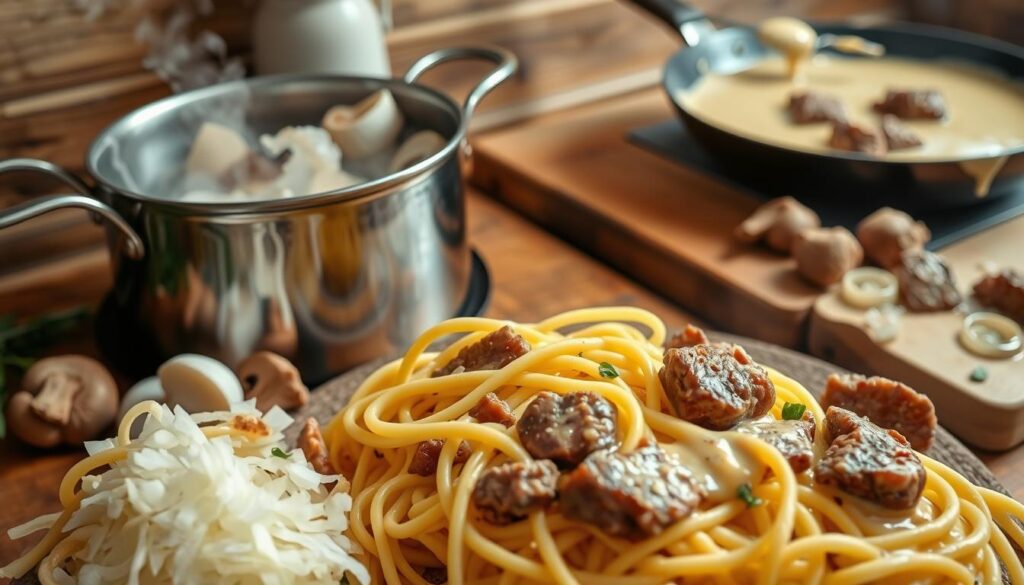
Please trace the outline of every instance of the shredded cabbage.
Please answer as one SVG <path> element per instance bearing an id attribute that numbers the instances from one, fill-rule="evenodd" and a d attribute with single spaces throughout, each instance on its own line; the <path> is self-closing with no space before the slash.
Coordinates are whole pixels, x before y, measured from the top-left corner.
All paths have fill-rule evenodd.
<path id="1" fill-rule="evenodd" d="M 330 492 L 325 485 L 338 478 L 315 473 L 299 449 L 281 457 L 283 447 L 281 431 L 292 420 L 278 410 L 263 417 L 250 403 L 229 412 L 191 416 L 179 409 L 162 408 L 162 417 L 147 416 L 141 435 L 127 446 L 127 457 L 101 473 L 83 478 L 81 507 L 70 518 L 64 530 L 85 544 L 54 577 L 57 582 L 96 585 L 104 583 L 258 583 L 278 585 L 305 583 L 337 584 L 346 573 L 363 584 L 370 582 L 367 570 L 352 556 L 358 549 L 345 535 L 352 501 L 342 482 Z M 225 435 L 208 438 L 202 430 L 211 425 L 223 426 L 240 415 L 260 419 L 270 433 L 252 438 Z M 98 452 L 110 446 L 95 444 Z"/>

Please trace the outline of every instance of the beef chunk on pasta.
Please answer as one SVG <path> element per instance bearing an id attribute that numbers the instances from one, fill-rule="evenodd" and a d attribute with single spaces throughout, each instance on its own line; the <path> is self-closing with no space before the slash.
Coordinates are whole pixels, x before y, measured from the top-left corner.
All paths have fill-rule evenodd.
<path id="1" fill-rule="evenodd" d="M 895 90 L 889 89 L 882 101 L 874 103 L 874 110 L 881 113 L 894 115 L 903 119 L 916 119 L 935 120 L 943 118 L 946 113 L 946 105 L 942 94 L 934 90 Z"/>
<path id="2" fill-rule="evenodd" d="M 886 147 L 882 137 L 874 131 L 863 126 L 841 121 L 833 123 L 832 133 L 827 145 L 833 148 L 840 150 L 865 153 L 874 156 L 885 155 Z"/>
<path id="3" fill-rule="evenodd" d="M 768 420 L 762 419 L 740 423 L 734 430 L 753 435 L 777 449 L 788 462 L 794 473 L 801 473 L 810 468 L 813 462 L 813 442 L 816 428 L 813 416 L 806 410 L 801 420 Z"/>
<path id="4" fill-rule="evenodd" d="M 507 325 L 497 330 L 488 334 L 476 342 L 461 349 L 454 359 L 433 373 L 434 377 L 443 376 L 462 371 L 499 370 L 531 350 L 530 344 L 521 336 L 515 333 L 511 327 Z"/>
<path id="5" fill-rule="evenodd" d="M 507 403 L 492 392 L 487 394 L 469 411 L 469 415 L 482 423 L 499 423 L 506 427 L 510 427 L 516 422 L 511 409 Z"/>
<path id="6" fill-rule="evenodd" d="M 628 454 L 604 450 L 593 453 L 577 468 L 564 476 L 560 484 L 560 504 L 563 514 L 568 518 L 596 526 L 609 535 L 634 540 L 640 540 L 660 533 L 667 527 L 689 516 L 702 501 L 704 494 L 688 470 L 674 458 L 655 446 L 648 446 Z"/>
<path id="7" fill-rule="evenodd" d="M 554 463 L 548 460 L 505 463 L 486 470 L 476 482 L 472 495 L 473 503 L 482 514 L 485 520 L 493 524 L 504 525 L 524 519 L 531 511 L 542 509 L 555 500 L 557 495 L 558 469 Z"/>
<path id="8" fill-rule="evenodd" d="M 887 114 L 882 117 L 881 126 L 882 133 L 889 151 L 902 150 L 921 146 L 923 143 L 918 135 L 900 121 L 897 117 L 890 114 Z"/>
<path id="9" fill-rule="evenodd" d="M 436 474 L 439 458 L 445 442 L 436 438 L 419 443 L 408 468 L 409 473 L 428 477 Z M 454 460 L 456 464 L 465 462 L 471 453 L 470 445 L 463 440 L 459 446 Z"/>
<path id="10" fill-rule="evenodd" d="M 962 298 L 949 267 L 941 257 L 934 253 L 923 250 L 908 250 L 901 255 L 900 264 L 895 270 L 899 285 L 900 299 L 909 311 L 918 312 L 946 311 L 954 308 L 961 302 Z"/>
<path id="11" fill-rule="evenodd" d="M 973 291 L 976 298 L 982 305 L 994 308 L 1000 312 L 1024 324 L 1024 275 L 1014 270 L 1004 270 L 1003 272 L 985 277 L 974 286 Z"/>
<path id="12" fill-rule="evenodd" d="M 791 120 L 796 124 L 804 124 L 824 122 L 838 122 L 846 120 L 845 108 L 840 100 L 830 95 L 809 91 L 793 93 L 789 96 L 788 110 Z"/>
<path id="13" fill-rule="evenodd" d="M 817 482 L 834 486 L 843 491 L 892 509 L 908 509 L 914 507 L 922 494 L 926 477 L 922 462 L 911 449 L 908 441 L 897 431 L 884 429 L 846 409 L 833 406 L 826 411 L 826 425 L 830 446 L 814 467 L 814 477 Z"/>
<path id="14" fill-rule="evenodd" d="M 703 344 L 709 344 L 710 342 L 704 331 L 702 329 L 691 324 L 687 324 L 685 328 L 668 339 L 665 343 L 665 348 L 670 349 L 686 347 L 690 347 Z"/>
<path id="15" fill-rule="evenodd" d="M 937 420 L 934 407 L 929 398 L 906 385 L 883 377 L 867 377 L 860 375 L 844 375 L 832 374 L 828 379 L 821 400 L 822 407 L 835 406 L 845 409 L 867 418 L 878 426 L 897 431 L 906 438 L 914 449 L 925 452 L 932 445 L 937 427 Z"/>
<path id="16" fill-rule="evenodd" d="M 775 389 L 765 370 L 754 362 L 740 346 L 721 344 L 701 345 L 668 350 L 664 356 L 664 366 L 658 376 L 678 417 L 706 428 L 716 430 L 729 429 L 743 420 L 761 417 L 769 411 L 775 400 Z"/>
<path id="17" fill-rule="evenodd" d="M 562 469 L 576 466 L 592 452 L 615 446 L 617 439 L 617 411 L 614 405 L 599 395 L 589 392 L 576 392 L 560 395 L 543 390 L 531 401 L 516 424 L 516 428 L 522 445 L 536 459 L 551 459 Z"/>

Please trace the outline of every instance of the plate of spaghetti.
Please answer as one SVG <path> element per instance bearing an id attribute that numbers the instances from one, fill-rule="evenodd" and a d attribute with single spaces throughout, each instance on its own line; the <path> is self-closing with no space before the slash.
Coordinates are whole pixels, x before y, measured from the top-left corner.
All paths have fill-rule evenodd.
<path id="1" fill-rule="evenodd" d="M 955 470 L 911 448 L 908 437 L 927 447 L 936 426 L 930 402 L 901 384 L 877 378 L 831 377 L 822 404 L 796 380 L 752 360 L 736 345 L 710 342 L 692 326 L 671 340 L 657 316 L 636 308 L 598 308 L 568 312 L 531 325 L 478 318 L 457 318 L 426 331 L 404 356 L 371 372 L 323 430 L 330 465 L 351 480 L 353 500 L 349 529 L 375 584 L 448 584 L 575 583 L 589 584 L 734 583 L 983 583 L 1024 582 L 1017 547 L 1024 545 L 1023 506 L 1005 495 L 973 484 Z M 457 335 L 462 336 L 439 352 L 427 351 Z M 903 427 L 908 436 L 870 421 Z"/>
<path id="2" fill-rule="evenodd" d="M 399 359 L 341 377 L 353 390 L 329 384 L 313 395 L 310 418 L 297 434 L 299 450 L 280 451 L 280 416 L 245 412 L 191 416 L 146 406 L 150 418 L 138 448 L 167 449 L 165 431 L 178 428 L 206 450 L 213 441 L 224 463 L 252 483 L 274 496 L 240 508 L 236 498 L 202 499 L 204 537 L 221 535 L 211 517 L 236 527 L 243 518 L 253 529 L 233 531 L 226 545 L 211 547 L 213 558 L 196 552 L 186 570 L 246 574 L 222 582 L 286 582 L 432 585 L 742 583 L 1024 583 L 1019 550 L 1024 544 L 1024 506 L 928 455 L 953 442 L 938 428 L 929 398 L 891 379 L 850 375 L 830 375 L 819 399 L 798 382 L 731 342 L 712 342 L 695 326 L 670 337 L 660 319 L 641 308 L 612 307 L 570 311 L 530 325 L 482 318 L 457 318 L 428 329 Z M 167 567 L 168 552 L 137 554 L 129 546 L 89 540 L 105 523 L 79 510 L 105 501 L 100 485 L 121 490 L 124 478 L 93 479 L 74 468 L 62 489 L 65 512 L 29 524 L 19 532 L 48 528 L 47 537 L 17 568 L 39 562 L 52 583 L 107 582 L 80 578 L 86 555 L 103 552 L 112 572 L 134 567 Z M 115 471 L 137 451 L 123 424 L 118 439 L 91 449 Z M 171 525 L 137 513 L 129 526 L 148 523 L 149 531 Z M 239 420 L 263 420 L 271 434 L 256 434 Z M 173 462 L 157 459 L 170 467 L 190 465 L 183 450 Z M 136 463 L 144 476 L 156 462 Z M 278 500 L 294 500 L 288 514 Z M 144 569 L 132 582 L 148 583 Z M 274 565 L 291 558 L 287 570 Z"/>

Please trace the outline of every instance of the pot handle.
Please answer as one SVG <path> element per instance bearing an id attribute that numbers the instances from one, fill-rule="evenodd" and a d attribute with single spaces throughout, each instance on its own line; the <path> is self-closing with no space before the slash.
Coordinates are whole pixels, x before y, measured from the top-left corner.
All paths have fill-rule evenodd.
<path id="1" fill-rule="evenodd" d="M 463 106 L 464 119 L 467 124 L 480 101 L 492 90 L 510 77 L 518 69 L 518 60 L 514 54 L 504 49 L 496 47 L 455 47 L 436 50 L 420 58 L 408 69 L 403 78 L 406 83 L 414 83 L 425 72 L 440 64 L 455 60 L 476 59 L 489 61 L 494 63 L 498 66 L 479 82 L 468 95 Z"/>
<path id="2" fill-rule="evenodd" d="M 714 32 L 715 28 L 702 11 L 684 1 L 676 0 L 629 0 L 634 4 L 641 8 L 673 28 L 680 35 L 687 46 L 694 46 L 700 43 L 702 38 Z"/>
<path id="3" fill-rule="evenodd" d="M 92 212 L 106 219 L 124 235 L 127 243 L 126 254 L 133 259 L 141 259 L 145 252 L 144 244 L 139 236 L 129 224 L 112 208 L 95 198 L 85 183 L 76 176 L 61 167 L 46 161 L 24 158 L 0 160 L 0 174 L 11 172 L 28 171 L 40 173 L 57 179 L 73 189 L 78 194 L 35 197 L 28 201 L 0 211 L 0 230 L 52 211 L 65 208 L 76 207 Z"/>

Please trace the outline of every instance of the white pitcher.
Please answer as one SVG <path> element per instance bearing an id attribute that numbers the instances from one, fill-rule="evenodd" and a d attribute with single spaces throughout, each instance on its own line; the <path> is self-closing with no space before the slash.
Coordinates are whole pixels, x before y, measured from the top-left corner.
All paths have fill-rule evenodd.
<path id="1" fill-rule="evenodd" d="M 391 71 L 381 18 L 371 0 L 261 0 L 253 24 L 253 45 L 256 73 L 262 75 L 282 73 L 332 73 L 358 76 L 391 77 Z"/>

